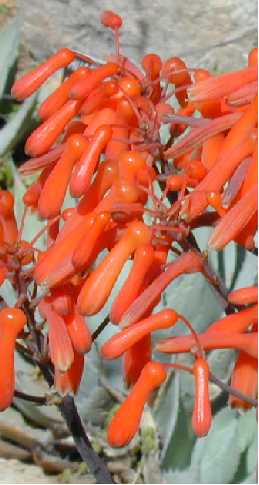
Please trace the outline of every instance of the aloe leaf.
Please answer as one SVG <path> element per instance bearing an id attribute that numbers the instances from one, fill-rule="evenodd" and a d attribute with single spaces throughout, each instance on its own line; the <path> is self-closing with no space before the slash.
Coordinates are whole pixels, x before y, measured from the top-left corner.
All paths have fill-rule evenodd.
<path id="1" fill-rule="evenodd" d="M 255 474 L 256 472 L 257 463 L 258 449 L 258 438 L 257 433 L 255 427 L 255 422 L 254 425 L 254 433 L 253 440 L 250 445 L 247 452 L 247 468 L 248 474 Z"/>
<path id="2" fill-rule="evenodd" d="M 174 470 L 176 471 L 168 470 L 164 472 L 163 473 L 163 477 L 166 483 L 171 484 L 197 484 L 199 483 L 198 478 L 193 469 L 189 468 L 185 469 L 180 471 L 181 470 Z"/>
<path id="3" fill-rule="evenodd" d="M 14 163 L 10 157 L 8 162 L 11 168 L 13 176 L 13 191 L 15 199 L 15 205 L 14 209 L 18 226 L 19 229 L 23 213 L 24 207 L 23 200 L 23 196 L 26 190 L 26 187 L 24 183 L 23 179 L 20 175 Z M 30 212 L 25 219 L 22 234 L 22 239 L 29 241 L 31 241 L 37 233 L 37 232 L 41 230 L 45 224 L 45 222 L 39 219 L 37 215 L 32 212 Z M 37 243 L 36 247 L 43 250 L 45 246 L 45 239 L 46 235 L 43 235 Z"/>
<path id="4" fill-rule="evenodd" d="M 238 443 L 241 452 L 245 451 L 249 446 L 251 446 L 257 433 L 257 430 L 255 425 L 256 419 L 256 413 L 255 409 L 250 409 L 238 418 Z"/>
<path id="5" fill-rule="evenodd" d="M 181 399 L 180 399 L 176 425 L 169 444 L 163 461 L 162 466 L 165 470 L 183 470 L 190 466 L 192 449 L 195 441 L 195 437 L 191 427 L 191 414 L 187 412 L 185 408 Z"/>
<path id="6" fill-rule="evenodd" d="M 180 382 L 180 376 L 178 372 L 174 373 L 171 373 L 158 396 L 154 406 L 154 414 L 162 444 L 161 457 L 162 462 L 166 454 L 176 425 L 179 408 Z"/>
<path id="7" fill-rule="evenodd" d="M 0 100 L 4 93 L 8 91 L 13 81 L 16 62 L 17 61 L 18 51 L 20 36 L 20 31 L 21 23 L 20 18 L 16 17 L 7 24 L 5 28 L 0 30 L 0 47 L 1 45 L 0 54 Z"/>
<path id="8" fill-rule="evenodd" d="M 10 116 L 10 118 L 4 127 L 0 131 L 0 155 L 4 154 L 8 151 L 10 151 L 14 148 L 18 141 L 22 139 L 25 133 L 29 130 L 31 122 L 33 112 L 35 107 L 36 101 L 36 96 L 32 96 L 22 104 L 20 108 Z"/>
<path id="9" fill-rule="evenodd" d="M 238 468 L 241 453 L 238 444 L 238 422 L 235 411 L 225 408 L 214 417 L 212 428 L 211 430 L 205 439 L 205 444 L 203 450 L 203 454 L 200 467 L 200 483 L 206 484 L 211 483 L 215 484 L 230 483 L 234 476 Z"/>

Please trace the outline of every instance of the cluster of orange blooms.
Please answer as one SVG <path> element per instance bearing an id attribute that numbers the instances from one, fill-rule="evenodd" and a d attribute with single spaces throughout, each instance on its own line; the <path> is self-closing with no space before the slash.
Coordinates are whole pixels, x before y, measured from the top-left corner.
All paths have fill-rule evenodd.
<path id="1" fill-rule="evenodd" d="M 214 229 L 207 245 L 212 249 L 221 250 L 232 240 L 253 252 L 257 223 L 257 50 L 253 48 L 248 57 L 248 65 L 241 70 L 216 76 L 203 69 L 189 69 L 179 57 L 171 57 L 163 62 L 157 54 L 144 55 L 139 68 L 120 52 L 120 30 L 123 20 L 116 14 L 107 10 L 101 17 L 102 24 L 113 32 L 116 50 L 103 65 L 80 53 L 63 48 L 38 67 L 15 82 L 11 93 L 19 102 L 30 96 L 54 73 L 63 68 L 69 73 L 61 84 L 39 107 L 38 114 L 41 122 L 26 141 L 25 151 L 31 158 L 20 168 L 23 174 L 40 173 L 24 195 L 26 213 L 33 211 L 47 221 L 45 229 L 48 235 L 47 249 L 42 253 L 31 243 L 21 240 L 22 228 L 18 232 L 13 211 L 13 197 L 3 190 L 0 195 L 1 281 L 8 277 L 16 289 L 18 283 L 28 290 L 18 301 L 16 308 L 3 308 L 0 313 L 0 353 L 5 371 L 0 374 L 0 408 L 4 409 L 12 403 L 14 389 L 14 373 L 13 356 L 17 338 L 31 339 L 33 325 L 24 309 L 30 298 L 28 285 L 32 282 L 45 290 L 38 304 L 41 315 L 47 323 L 48 340 L 44 355 L 53 370 L 56 389 L 61 395 L 77 392 L 83 371 L 85 354 L 91 349 L 92 336 L 87 324 L 87 316 L 97 314 L 105 305 L 126 261 L 132 259 L 131 268 L 112 304 L 109 320 L 119 331 L 101 347 L 100 354 L 105 359 L 123 358 L 123 375 L 130 392 L 108 425 L 108 442 L 113 446 L 122 446 L 128 443 L 137 432 L 144 406 L 153 391 L 165 381 L 170 365 L 152 359 L 152 351 L 174 354 L 182 352 L 192 352 L 194 365 L 190 368 L 175 364 L 175 368 L 186 370 L 194 375 L 195 397 L 192 424 L 197 437 L 207 434 L 211 424 L 211 407 L 209 393 L 210 370 L 206 358 L 206 350 L 232 347 L 238 352 L 230 386 L 252 399 L 256 399 L 257 317 L 257 287 L 237 289 L 226 296 L 233 312 L 211 324 L 204 333 L 198 334 L 188 320 L 171 308 L 152 313 L 167 286 L 181 274 L 199 272 L 212 282 L 205 257 L 192 242 L 192 229 L 210 225 Z M 178 320 L 188 327 L 190 335 L 167 338 L 152 346 L 151 334 L 157 330 L 172 328 Z M 62 208 L 67 191 L 75 198 L 76 206 L 68 209 Z M 247 408 L 250 403 L 231 395 L 230 404 Z M 168 128 L 168 142 L 161 142 L 161 128 L 165 124 Z M 167 261 L 172 252 L 176 255 L 172 262 Z M 101 261 L 96 257 L 106 249 Z M 171 100 L 178 103 L 178 108 L 172 107 Z M 81 61 L 75 70 L 76 59 Z"/>

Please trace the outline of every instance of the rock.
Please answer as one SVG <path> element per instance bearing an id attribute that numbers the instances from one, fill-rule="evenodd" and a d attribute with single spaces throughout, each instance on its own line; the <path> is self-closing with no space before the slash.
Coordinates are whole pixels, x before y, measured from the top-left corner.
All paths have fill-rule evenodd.
<path id="1" fill-rule="evenodd" d="M 204 66 L 216 70 L 236 69 L 246 63 L 247 52 L 256 45 L 257 7 L 257 0 L 206 0 L 188 0 L 184 2 L 180 0 L 155 0 L 151 3 L 147 0 L 109 0 L 85 2 L 84 0 L 44 0 L 44 8 L 41 0 L 30 2 L 26 0 L 17 0 L 18 9 L 24 20 L 23 28 L 26 44 L 37 61 L 44 58 L 61 46 L 68 46 L 102 59 L 112 50 L 112 36 L 107 30 L 103 28 L 99 21 L 100 9 L 113 9 L 123 16 L 124 22 L 122 37 L 122 48 L 125 53 L 137 60 L 146 53 L 154 51 L 164 57 L 179 55 L 186 59 L 190 67 Z"/>

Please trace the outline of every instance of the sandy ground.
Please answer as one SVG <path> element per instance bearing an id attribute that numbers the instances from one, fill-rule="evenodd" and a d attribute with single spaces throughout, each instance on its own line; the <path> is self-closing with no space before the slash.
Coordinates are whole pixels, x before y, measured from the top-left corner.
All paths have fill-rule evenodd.
<path id="1" fill-rule="evenodd" d="M 19 484 L 30 484 L 55 483 L 59 483 L 54 477 L 50 476 L 46 476 L 43 472 L 38 466 L 22 463 L 16 460 L 10 460 L 0 459 L 0 484 L 10 484 L 14 483 Z"/>

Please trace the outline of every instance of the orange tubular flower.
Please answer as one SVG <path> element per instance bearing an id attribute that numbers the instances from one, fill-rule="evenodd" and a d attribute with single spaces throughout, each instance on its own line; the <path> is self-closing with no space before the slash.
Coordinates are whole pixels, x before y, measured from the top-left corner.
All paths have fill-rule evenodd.
<path id="1" fill-rule="evenodd" d="M 158 276 L 142 293 L 132 304 L 124 314 L 122 317 L 120 324 L 123 327 L 127 327 L 140 320 L 153 306 L 157 301 L 157 299 L 169 284 L 176 278 L 184 273 L 201 272 L 203 265 L 202 260 L 199 255 L 191 251 L 179 257 L 173 262 L 168 265 L 165 271 Z"/>
<path id="2" fill-rule="evenodd" d="M 226 334 L 230 335 L 230 333 L 235 334 L 239 334 L 245 332 L 249 327 L 257 322 L 258 318 L 258 309 L 256 305 L 252 307 L 229 315 L 212 323 L 204 333 L 199 335 L 199 338 L 204 339 L 204 341 L 209 342 L 212 340 L 214 335 L 219 339 Z M 163 340 L 158 343 L 158 348 L 166 352 L 168 348 L 173 352 L 188 352 L 196 343 L 194 338 L 191 334 L 186 336 L 174 337 Z"/>
<path id="3" fill-rule="evenodd" d="M 120 357 L 122 354 L 144 337 L 154 331 L 169 328 L 177 323 L 178 317 L 176 312 L 170 309 L 166 309 L 139 322 L 121 331 L 110 339 L 101 347 L 100 351 L 102 356 L 107 359 L 112 359 Z"/>
<path id="4" fill-rule="evenodd" d="M 192 418 L 192 427 L 195 434 L 199 437 L 206 436 L 210 429 L 212 420 L 210 399 L 209 396 L 209 368 L 207 362 L 202 358 L 198 357 L 195 361 L 193 369 L 193 372 L 195 380 L 195 397 L 193 413 Z"/>
<path id="5" fill-rule="evenodd" d="M 11 405 L 13 399 L 15 382 L 14 369 L 14 353 L 16 340 L 26 323 L 26 317 L 23 311 L 17 308 L 6 307 L 0 310 L 0 348 L 1 370 L 2 368 L 0 379 L 0 411 L 4 410 Z"/>
<path id="6" fill-rule="evenodd" d="M 220 221 L 209 240 L 208 244 L 210 248 L 218 250 L 223 248 L 227 244 L 237 236 L 246 225 L 249 220 L 254 216 L 258 209 L 258 186 L 255 186 L 237 203 L 232 207 L 229 211 Z"/>
<path id="7" fill-rule="evenodd" d="M 244 352 L 240 351 L 239 355 L 236 362 L 232 375 L 231 382 L 231 387 L 241 392 L 245 395 L 250 397 L 256 399 L 257 395 L 258 383 L 258 365 L 257 358 L 252 357 Z M 252 406 L 247 402 L 242 400 L 236 396 L 230 395 L 229 398 L 229 403 L 232 407 L 236 407 L 246 409 L 250 408 Z"/>
<path id="8" fill-rule="evenodd" d="M 75 163 L 80 157 L 87 147 L 88 144 L 84 136 L 75 134 L 70 136 L 66 143 L 66 145 L 63 153 L 48 177 L 43 187 L 39 200 L 38 209 L 41 216 L 48 219 L 58 215 L 62 206 L 73 168 Z"/>
<path id="9" fill-rule="evenodd" d="M 164 78 L 168 82 L 174 84 L 176 88 L 179 87 L 190 84 L 191 82 L 191 78 L 186 65 L 183 60 L 178 57 L 174 57 L 167 59 L 164 63 L 162 67 L 162 74 Z M 179 92 L 176 91 L 176 97 L 178 101 L 181 106 L 185 106 L 187 101 L 187 88 Z"/>
<path id="10" fill-rule="evenodd" d="M 200 145 L 213 136 L 223 132 L 227 129 L 234 125 L 241 117 L 241 113 L 233 113 L 222 116 L 209 121 L 205 124 L 203 122 L 200 127 L 194 128 L 191 130 L 189 134 L 184 137 L 165 152 L 165 158 L 170 159 L 177 157 L 186 153 Z"/>
<path id="11" fill-rule="evenodd" d="M 253 357 L 257 358 L 258 346 L 257 338 L 258 336 L 256 332 L 246 334 L 226 332 L 212 332 L 206 332 L 199 335 L 199 340 L 201 345 L 204 350 L 221 349 L 227 348 L 241 350 Z M 171 338 L 160 341 L 156 346 L 157 351 L 165 353 L 182 353 L 189 352 L 196 344 L 196 343 L 193 337 L 186 336 L 186 337 Z"/>
<path id="12" fill-rule="evenodd" d="M 215 331 L 218 332 L 230 331 L 235 333 L 244 332 L 248 329 L 249 326 L 257 322 L 258 318 L 258 306 L 257 305 L 246 309 L 229 315 L 223 318 L 212 323 L 207 330 L 206 333 L 210 333 Z"/>
<path id="13" fill-rule="evenodd" d="M 1 190 L 0 193 L 0 221 L 3 231 L 3 237 L 5 242 L 10 244 L 14 244 L 16 242 L 18 234 L 17 225 L 14 213 L 14 197 L 10 192 Z"/>
<path id="14" fill-rule="evenodd" d="M 81 104 L 78 100 L 68 100 L 62 107 L 45 121 L 37 128 L 32 133 L 27 140 L 25 147 L 25 152 L 30 155 L 35 157 L 43 154 L 49 150 L 62 132 L 67 123 L 77 114 L 80 108 Z"/>
<path id="15" fill-rule="evenodd" d="M 258 91 L 258 83 L 259 82 L 255 81 L 246 85 L 230 94 L 227 99 L 227 103 L 230 108 L 233 107 L 237 107 L 246 105 L 252 101 L 255 97 Z"/>
<path id="16" fill-rule="evenodd" d="M 70 314 L 72 310 L 73 304 L 73 302 L 71 288 L 68 284 L 63 286 L 59 286 L 58 288 L 54 288 L 51 292 L 51 297 L 48 298 L 51 302 L 53 310 L 59 315 L 59 316 L 64 317 Z"/>
<path id="17" fill-rule="evenodd" d="M 57 146 L 44 155 L 30 159 L 22 165 L 23 166 L 19 168 L 20 173 L 27 175 L 26 174 L 34 173 L 35 171 L 47 168 L 52 162 L 56 162 L 58 159 L 62 154 L 66 145 L 62 144 L 58 146 Z"/>
<path id="18" fill-rule="evenodd" d="M 73 255 L 72 261 L 75 268 L 80 269 L 87 267 L 90 261 L 97 243 L 103 232 L 105 228 L 109 223 L 111 219 L 109 212 L 102 212 L 104 213 L 97 214 L 96 218 L 87 235 L 87 244 L 84 236 L 76 248 Z"/>
<path id="19" fill-rule="evenodd" d="M 207 170 L 210 170 L 215 164 L 217 162 L 224 138 L 224 135 L 221 133 L 218 134 L 213 136 L 203 143 L 202 148 L 202 159 L 201 157 L 202 162 Z"/>
<path id="20" fill-rule="evenodd" d="M 204 178 L 189 197 L 183 204 L 182 212 L 182 216 L 188 220 L 190 220 L 200 215 L 206 207 L 206 203 L 204 198 L 199 195 L 204 193 L 207 194 L 220 191 L 238 166 L 243 160 L 253 152 L 256 140 L 255 140 L 254 136 L 250 136 L 250 137 L 238 143 L 234 148 L 223 155 L 223 147 L 218 160 L 213 167 Z"/>
<path id="21" fill-rule="evenodd" d="M 70 93 L 70 97 L 77 99 L 82 99 L 86 98 L 97 85 L 106 78 L 112 76 L 117 73 L 120 69 L 119 65 L 111 63 L 108 63 L 101 66 L 90 72 L 86 80 L 79 81 L 71 88 Z"/>
<path id="22" fill-rule="evenodd" d="M 107 433 L 108 442 L 110 446 L 117 447 L 124 446 L 130 442 L 138 430 L 144 406 L 154 390 L 160 386 L 166 380 L 166 372 L 163 365 L 157 362 L 150 361 L 143 369 L 138 380 L 127 398 L 120 407 L 110 422 Z"/>
<path id="23" fill-rule="evenodd" d="M 136 250 L 132 267 L 127 278 L 113 302 L 112 307 L 110 313 L 110 319 L 114 324 L 118 324 L 123 314 L 128 308 L 129 306 L 135 299 L 140 293 L 144 285 L 145 278 L 147 273 L 154 261 L 155 253 L 154 255 L 154 250 L 151 244 L 142 246 Z"/>
<path id="24" fill-rule="evenodd" d="M 81 108 L 80 113 L 87 115 L 97 110 L 104 107 L 105 102 L 107 102 L 109 98 L 118 92 L 118 84 L 114 81 L 106 81 L 92 91 L 84 102 Z"/>
<path id="25" fill-rule="evenodd" d="M 63 48 L 50 57 L 47 61 L 29 73 L 25 75 L 15 82 L 12 88 L 11 92 L 12 96 L 19 100 L 23 100 L 35 92 L 52 74 L 61 68 L 68 66 L 75 58 L 75 54 L 69 49 Z"/>
<path id="26" fill-rule="evenodd" d="M 89 74 L 90 70 L 84 67 L 82 67 L 74 72 L 46 99 L 44 101 L 41 105 L 38 111 L 39 117 L 44 121 L 54 114 L 57 111 L 68 101 L 69 97 L 69 93 L 71 89 L 79 80 L 87 78 L 88 73 Z"/>
<path id="27" fill-rule="evenodd" d="M 154 81 L 158 79 L 160 75 L 160 73 L 162 66 L 162 62 L 160 57 L 156 54 L 148 54 L 142 58 L 142 66 L 145 71 L 147 79 L 147 83 L 149 81 Z M 160 101 L 161 95 L 161 87 L 159 82 L 155 83 L 152 83 L 151 88 L 151 93 L 150 98 L 153 102 L 155 104 Z"/>
<path id="28" fill-rule="evenodd" d="M 189 88 L 189 96 L 191 101 L 198 101 L 211 100 L 223 97 L 238 89 L 242 86 L 246 84 L 257 80 L 257 70 L 256 65 L 252 67 L 248 67 L 241 70 L 228 73 L 216 76 L 211 77 L 203 81 L 201 81 Z"/>
<path id="29" fill-rule="evenodd" d="M 257 87 L 258 49 L 251 50 L 244 69 L 216 76 L 204 69 L 189 68 L 179 57 L 170 57 L 164 61 L 155 53 L 143 56 L 140 68 L 122 54 L 120 42 L 121 17 L 108 9 L 101 16 L 101 24 L 112 32 L 115 52 L 107 56 L 104 64 L 78 51 L 61 49 L 38 67 L 15 82 L 11 94 L 21 101 L 33 93 L 57 70 L 64 68 L 62 83 L 37 109 L 41 123 L 26 140 L 25 151 L 30 157 L 19 170 L 21 174 L 35 177 L 23 196 L 24 208 L 18 228 L 14 211 L 14 199 L 10 192 L 0 189 L 0 285 L 7 279 L 17 297 L 15 308 L 0 308 L 0 412 L 12 403 L 14 392 L 14 352 L 16 348 L 29 357 L 43 370 L 48 383 L 62 396 L 78 393 L 87 354 L 95 341 L 101 357 L 108 360 L 121 358 L 123 377 L 129 393 L 109 424 L 107 434 L 109 444 L 115 447 L 126 446 L 137 433 L 144 407 L 151 395 L 166 379 L 166 370 L 172 368 L 193 374 L 195 389 L 192 423 L 194 434 L 199 438 L 208 434 L 212 419 L 209 391 L 209 378 L 224 390 L 224 384 L 210 373 L 205 352 L 217 349 L 234 349 L 235 364 L 229 389 L 229 405 L 246 409 L 256 404 L 257 392 L 256 375 L 258 312 L 258 291 L 252 280 L 246 287 L 226 293 L 219 277 L 211 267 L 207 255 L 196 243 L 196 232 L 207 226 L 212 230 L 206 244 L 209 249 L 221 250 L 230 242 L 256 254 L 258 165 L 257 130 L 258 122 Z M 206 331 L 198 334 L 187 318 L 170 308 L 159 310 L 163 293 L 175 279 L 197 272 L 210 283 L 224 307 L 225 316 L 208 324 Z M 152 361 L 154 352 L 168 354 L 189 353 L 193 361 L 193 368 L 177 363 L 164 363 L 166 355 L 161 355 L 161 362 Z M 29 241 L 25 240 L 28 217 L 33 214 L 43 219 L 42 227 Z M 88 317 L 104 310 L 108 305 L 110 312 L 92 335 Z M 117 325 L 117 333 L 100 344 L 99 336 L 108 321 Z M 121 278 L 124 265 L 129 265 L 129 271 L 111 303 L 110 298 Z M 188 335 L 180 335 L 175 326 L 178 321 L 190 330 Z M 42 403 L 42 398 L 23 394 L 23 398 Z M 166 334 L 159 342 L 154 340 L 160 330 Z M 38 323 L 38 310 L 45 321 Z M 69 193 L 73 199 L 67 209 Z M 27 312 L 31 321 L 25 326 Z M 181 107 L 171 108 L 176 101 Z M 7 305 L 2 297 L 1 306 Z"/>
<path id="30" fill-rule="evenodd" d="M 84 318 L 74 309 L 72 313 L 65 318 L 65 324 L 66 322 L 68 332 L 74 348 L 76 352 L 83 354 L 87 352 L 91 349 L 92 342 L 91 333 Z"/>
<path id="31" fill-rule="evenodd" d="M 149 244 L 151 237 L 151 232 L 146 225 L 141 222 L 137 221 L 132 223 L 131 223 L 121 239 L 113 248 L 110 253 L 106 256 L 102 262 L 90 275 L 83 286 L 78 299 L 79 311 L 84 315 L 91 315 L 97 313 L 104 305 L 119 275 L 124 264 L 130 255 L 139 247 L 144 244 Z"/>
<path id="32" fill-rule="evenodd" d="M 112 136 L 112 129 L 109 125 L 105 125 L 97 129 L 90 143 L 86 148 L 80 160 L 76 165 L 71 178 L 70 187 L 71 194 L 75 197 L 79 197 L 85 193 L 86 193 L 90 186 L 92 178 L 99 160 L 100 156 L 108 142 L 109 142 Z"/>
<path id="33" fill-rule="evenodd" d="M 129 350 L 124 353 L 123 358 L 123 374 L 125 383 L 129 387 L 135 384 L 140 376 L 141 372 L 144 367 L 152 358 L 152 351 L 151 338 L 150 334 L 148 334 L 131 347 Z"/>
<path id="34" fill-rule="evenodd" d="M 48 325 L 49 345 L 50 358 L 53 364 L 56 368 L 62 372 L 66 372 L 71 366 L 74 360 L 74 353 L 70 338 L 63 318 L 58 315 L 53 309 L 51 303 L 48 299 L 45 299 L 40 301 L 39 308 L 40 312 L 47 321 Z"/>
<path id="35" fill-rule="evenodd" d="M 102 12 L 101 17 L 101 22 L 104 26 L 112 29 L 113 30 L 119 29 L 122 25 L 122 18 L 111 10 L 106 10 Z"/>
<path id="36" fill-rule="evenodd" d="M 23 202 L 26 206 L 36 210 L 38 206 L 38 202 L 43 188 L 49 175 L 53 169 L 54 165 L 55 164 L 51 163 L 44 169 L 34 183 L 30 186 L 28 188 L 25 193 L 23 197 Z"/>
<path id="37" fill-rule="evenodd" d="M 59 234 L 55 243 L 37 264 L 34 270 L 34 276 L 39 285 L 43 283 L 50 288 L 68 277 L 75 274 L 76 270 L 72 262 L 72 258 L 75 250 L 82 239 L 88 232 L 94 221 L 95 217 L 98 213 L 110 211 L 113 205 L 117 200 L 129 202 L 135 202 L 139 196 L 139 191 L 130 184 L 124 183 L 117 181 L 110 192 L 97 206 L 93 214 L 89 213 L 95 206 L 97 202 L 95 197 L 99 197 L 100 191 L 105 188 L 100 179 L 97 185 L 93 184 L 94 194 L 94 199 L 86 199 L 78 206 L 76 214 L 67 221 L 64 227 Z M 106 179 L 108 187 L 110 183 L 110 177 L 106 172 L 107 177 Z"/>
<path id="38" fill-rule="evenodd" d="M 70 368 L 65 372 L 61 372 L 56 366 L 55 369 L 54 382 L 56 390 L 63 396 L 67 394 L 76 394 L 80 385 L 81 379 L 83 374 L 84 366 L 84 356 L 76 352 L 74 354 L 74 360 Z"/>
<path id="39" fill-rule="evenodd" d="M 251 287 L 236 289 L 238 290 L 233 290 L 228 296 L 228 301 L 233 304 L 236 305 L 246 305 L 256 303 L 258 302 L 258 287 L 252 286 Z"/>

